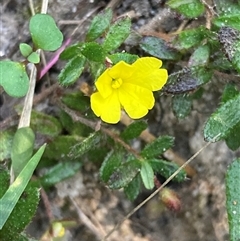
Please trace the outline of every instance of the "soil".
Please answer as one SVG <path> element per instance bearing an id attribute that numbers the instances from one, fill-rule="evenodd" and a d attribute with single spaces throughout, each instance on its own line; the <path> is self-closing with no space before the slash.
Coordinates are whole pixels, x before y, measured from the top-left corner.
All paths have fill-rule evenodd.
<path id="1" fill-rule="evenodd" d="M 115 241 L 222 241 L 228 240 L 228 227 L 225 203 L 225 189 L 224 180 L 227 167 L 235 157 L 239 156 L 239 151 L 233 152 L 228 149 L 224 142 L 219 142 L 210 145 L 195 158 L 191 165 L 197 173 L 180 184 L 171 183 L 170 187 L 177 193 L 181 201 L 181 209 L 177 211 L 172 211 L 164 207 L 157 195 L 131 217 L 124 222 L 119 229 L 110 236 L 108 240 Z M 112 229 L 114 225 L 149 195 L 150 191 L 144 191 L 135 202 L 128 201 L 122 191 L 111 191 L 99 181 L 98 168 L 91 163 L 85 165 L 74 177 L 60 183 L 47 192 L 48 199 L 55 219 L 77 220 L 77 226 L 69 229 L 63 240 L 82 241 L 99 240 L 92 230 L 86 227 L 86 223 L 83 219 L 79 220 L 78 209 L 89 217 L 101 235 L 105 234 Z M 65 37 L 69 36 L 81 19 L 86 19 L 74 35 L 73 43 L 83 39 L 90 21 L 98 12 L 111 4 L 115 18 L 124 14 L 132 14 L 133 29 L 145 34 L 152 32 L 167 34 L 177 30 L 183 20 L 179 15 L 167 8 L 163 0 L 142 0 L 138 1 L 122 0 L 117 1 L 71 0 L 67 1 L 55 0 L 50 0 L 48 13 L 56 20 Z M 201 100 L 196 100 L 190 115 L 182 120 L 178 120 L 171 111 L 171 96 L 165 95 L 160 97 L 157 101 L 156 107 L 149 114 L 150 131 L 157 136 L 165 134 L 175 136 L 174 152 L 186 160 L 206 144 L 203 138 L 203 126 L 210 114 L 217 106 L 221 95 L 215 87 L 218 80 L 214 79 L 206 88 L 212 91 L 206 91 Z M 2 0 L 0 23 L 1 32 L 0 43 L 0 59 L 20 60 L 18 46 L 20 42 L 29 42 L 30 40 L 27 28 L 30 15 L 28 1 L 20 0 Z M 38 210 L 34 219 L 27 229 L 28 234 L 38 239 L 42 236 L 49 224 L 44 204 L 41 200 Z M 8 97 L 2 92 L 1 122 L 15 115 L 14 106 L 21 101 Z M 49 72 L 50 83 L 54 83 L 56 76 L 64 65 L 60 62 Z M 51 104 L 51 96 L 47 96 L 48 102 L 41 103 L 43 111 L 50 112 Z M 47 83 L 47 78 L 43 78 L 42 83 L 37 84 L 36 92 L 41 93 Z M 193 20 L 191 24 L 204 24 L 204 17 Z M 40 8 L 39 1 L 34 1 L 36 10 Z M 75 23 L 69 24 L 68 20 L 75 20 Z M 46 55 L 47 61 L 50 56 Z M 157 20 L 160 15 L 161 19 Z"/>

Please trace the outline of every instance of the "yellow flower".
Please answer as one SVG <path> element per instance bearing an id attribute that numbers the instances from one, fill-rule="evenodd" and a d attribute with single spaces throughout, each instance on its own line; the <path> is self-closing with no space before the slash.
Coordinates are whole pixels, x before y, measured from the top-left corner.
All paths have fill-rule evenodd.
<path id="1" fill-rule="evenodd" d="M 95 83 L 96 87 L 98 91 L 91 95 L 91 107 L 94 113 L 104 121 L 113 124 L 119 122 L 121 114 L 121 109 L 122 107 L 132 119 L 137 119 L 146 115 L 149 110 L 153 108 L 155 100 L 152 91 L 160 90 L 165 84 L 168 77 L 167 69 L 158 69 L 162 66 L 162 61 L 153 57 L 144 57 L 139 59 L 131 65 L 121 61 L 112 67 L 105 70 Z"/>

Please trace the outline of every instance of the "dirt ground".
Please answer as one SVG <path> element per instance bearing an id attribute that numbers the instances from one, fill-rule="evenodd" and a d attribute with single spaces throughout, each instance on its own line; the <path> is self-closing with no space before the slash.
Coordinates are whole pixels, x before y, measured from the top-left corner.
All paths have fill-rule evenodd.
<path id="1" fill-rule="evenodd" d="M 232 153 L 222 141 L 208 146 L 191 164 L 197 174 L 180 184 L 170 184 L 171 188 L 177 193 L 181 200 L 181 211 L 171 211 L 163 207 L 158 197 L 153 198 L 121 226 L 108 240 L 117 241 L 228 241 L 228 228 L 225 204 L 225 192 L 224 179 L 227 167 L 235 157 L 240 155 L 239 151 Z M 51 203 L 52 211 L 56 219 L 72 219 L 78 222 L 78 226 L 68 230 L 66 240 L 79 241 L 87 241 L 98 240 L 93 231 L 86 227 L 86 223 L 78 218 L 78 209 L 74 206 L 74 202 L 93 222 L 102 236 L 112 229 L 114 225 L 146 197 L 151 193 L 146 191 L 133 203 L 127 200 L 122 191 L 112 191 L 100 183 L 96 167 L 90 164 L 84 166 L 82 170 L 74 177 L 57 185 L 47 194 Z M 73 30 L 82 19 L 86 19 L 75 35 L 74 41 L 82 41 L 86 28 L 95 14 L 108 6 L 112 6 L 115 17 L 129 13 L 132 17 L 133 29 L 142 33 L 156 31 L 163 33 L 174 31 L 180 26 L 182 19 L 164 5 L 164 1 L 158 0 L 142 0 L 138 1 L 122 0 L 117 1 L 71 0 L 67 1 L 59 0 L 49 0 L 49 12 L 57 22 L 66 37 L 70 35 Z M 163 96 L 157 100 L 156 108 L 149 114 L 150 131 L 156 135 L 165 134 L 175 136 L 175 142 L 174 151 L 186 160 L 199 150 L 205 143 L 203 137 L 203 126 L 212 111 L 217 107 L 221 93 L 215 90 L 215 86 L 218 79 L 214 79 L 206 88 L 213 91 L 209 91 L 199 100 L 195 101 L 191 114 L 184 120 L 177 120 L 171 110 L 171 96 Z M 19 60 L 18 46 L 20 42 L 30 42 L 27 27 L 30 14 L 28 8 L 28 0 L 1 0 L 1 7 L 0 26 L 1 30 L 0 43 L 0 59 L 6 59 Z M 41 203 L 35 217 L 28 229 L 28 233 L 36 238 L 40 238 L 43 232 L 47 227 L 48 221 L 44 205 Z M 14 114 L 13 108 L 17 101 L 3 94 L 0 119 L 4 120 Z M 63 64 L 59 62 L 49 74 L 49 79 L 55 79 Z M 194 25 L 202 22 L 204 18 L 194 19 Z M 34 1 L 37 10 L 41 1 Z M 38 84 L 38 91 L 42 91 L 42 84 Z M 68 20 L 76 20 L 69 24 Z M 50 107 L 45 105 L 45 110 Z M 158 17 L 160 21 L 155 21 Z M 150 23 L 154 20 L 155 24 Z"/>

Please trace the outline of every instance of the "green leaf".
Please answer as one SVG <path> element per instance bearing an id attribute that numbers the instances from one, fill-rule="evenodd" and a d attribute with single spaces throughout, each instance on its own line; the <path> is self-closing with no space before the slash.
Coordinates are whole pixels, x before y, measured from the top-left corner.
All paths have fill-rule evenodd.
<path id="1" fill-rule="evenodd" d="M 28 57 L 33 51 L 32 47 L 29 45 L 25 43 L 20 43 L 19 48 L 21 53 L 24 57 Z"/>
<path id="2" fill-rule="evenodd" d="M 54 51 L 58 49 L 62 44 L 63 38 L 63 36 L 61 32 L 56 25 L 55 21 L 54 20 L 50 15 L 44 14 L 36 14 L 30 18 L 29 28 L 32 39 L 37 48 L 48 51 Z"/>
<path id="3" fill-rule="evenodd" d="M 99 145 L 98 145 L 92 149 L 91 148 L 91 152 L 88 152 L 88 156 L 87 154 L 89 160 L 98 166 L 100 166 L 102 163 L 104 159 L 105 159 L 109 152 L 110 146 L 109 148 L 108 143 L 106 140 L 106 144 L 104 143 L 99 143 Z M 112 143 L 111 139 L 110 141 L 109 139 L 109 144 L 110 142 Z"/>
<path id="4" fill-rule="evenodd" d="M 236 87 L 236 85 L 229 83 L 225 86 L 225 87 L 224 91 L 222 95 L 222 103 L 226 103 L 229 100 L 235 97 L 239 94 L 239 92 Z"/>
<path id="5" fill-rule="evenodd" d="M 126 128 L 125 129 L 121 134 L 120 136 L 125 140 L 129 140 L 139 137 L 139 136 L 142 132 L 143 131 L 148 127 L 147 122 L 143 120 L 138 120 L 140 121 L 135 121 L 132 123 Z"/>
<path id="6" fill-rule="evenodd" d="M 240 146 L 240 140 L 239 136 L 240 130 L 240 121 L 230 132 L 229 134 L 225 139 L 227 145 L 230 149 L 234 151 L 238 149 Z"/>
<path id="7" fill-rule="evenodd" d="M 62 162 L 64 163 L 59 163 L 53 167 L 48 170 L 46 174 L 39 179 L 40 182 L 42 186 L 47 187 L 49 187 L 55 184 L 60 182 L 65 179 L 66 179 L 75 175 L 80 168 L 82 164 L 79 162 Z"/>
<path id="8" fill-rule="evenodd" d="M 127 53 L 117 53 L 113 54 L 108 56 L 108 57 L 112 62 L 114 65 L 121 61 L 123 61 L 129 64 L 131 64 L 135 62 L 139 57 L 136 55 L 131 54 Z"/>
<path id="9" fill-rule="evenodd" d="M 80 54 L 81 52 L 80 50 L 82 45 L 84 44 L 82 43 L 76 43 L 78 44 L 74 44 L 66 48 L 60 55 L 60 59 L 65 60 L 69 60 L 75 57 L 75 56 Z"/>
<path id="10" fill-rule="evenodd" d="M 11 155 L 11 151 L 13 140 L 13 138 L 15 133 L 15 129 L 12 128 L 4 131 L 0 131 L 0 162 L 6 160 L 6 159 L 10 159 Z"/>
<path id="11" fill-rule="evenodd" d="M 239 134 L 240 132 L 240 121 L 230 132 L 228 136 L 225 139 L 227 146 L 232 150 L 236 150 L 239 148 L 240 144 L 240 140 L 238 132 Z M 222 95 L 222 103 L 226 103 L 229 100 L 235 97 L 239 94 L 239 92 L 236 87 L 235 85 L 231 84 L 227 84 L 225 87 L 224 91 Z"/>
<path id="12" fill-rule="evenodd" d="M 111 26 L 106 36 L 105 40 L 102 45 L 105 51 L 108 52 L 112 51 L 118 48 L 124 41 L 129 35 L 130 33 L 131 22 L 130 18 L 126 17 L 118 20 Z"/>
<path id="13" fill-rule="evenodd" d="M 18 129 L 15 135 L 13 140 L 13 144 L 11 154 L 12 166 L 15 176 L 18 176 L 19 174 L 25 166 L 31 157 L 33 153 L 34 144 L 35 140 L 35 135 L 31 128 L 29 127 L 25 127 Z"/>
<path id="14" fill-rule="evenodd" d="M 189 66 L 196 66 L 203 65 L 207 65 L 208 61 L 209 61 L 210 53 L 210 49 L 208 45 L 202 45 L 204 46 L 200 46 L 194 51 L 189 60 Z"/>
<path id="15" fill-rule="evenodd" d="M 20 233 L 22 232 L 32 219 L 35 213 L 38 206 L 39 200 L 39 188 L 35 187 L 32 185 L 28 185 L 18 201 L 7 221 L 0 232 L 0 240 L 3 241 L 10 241 L 14 240 L 18 241 L 27 240 L 29 239 L 24 239 L 24 238 Z"/>
<path id="16" fill-rule="evenodd" d="M 169 74 L 168 82 L 164 88 L 164 91 L 171 94 L 180 94 L 187 93 L 191 91 L 194 91 L 202 85 L 206 83 L 211 79 L 213 72 L 212 70 L 205 67 L 199 66 L 196 66 L 188 68 L 183 68 L 183 69 L 177 72 L 170 75 Z"/>
<path id="17" fill-rule="evenodd" d="M 84 96 L 82 92 L 78 91 L 79 92 L 74 92 L 68 93 L 63 95 L 62 100 L 62 102 L 70 108 L 78 111 L 82 113 L 87 111 L 89 108 L 90 103 L 89 98 L 90 97 Z"/>
<path id="18" fill-rule="evenodd" d="M 109 188 L 114 189 L 119 189 L 124 187 L 128 185 L 139 172 L 140 172 L 141 164 L 139 160 L 134 159 L 134 160 L 129 161 L 124 163 L 114 170 L 110 177 L 108 181 L 108 184 Z"/>
<path id="19" fill-rule="evenodd" d="M 29 88 L 29 79 L 25 69 L 24 65 L 17 62 L 7 61 L 0 61 L 0 84 L 6 92 L 9 95 L 13 97 L 21 97 L 25 96 Z"/>
<path id="20" fill-rule="evenodd" d="M 93 42 L 89 42 L 84 44 L 81 46 L 81 52 L 88 60 L 98 62 L 103 62 L 106 56 L 106 54 L 104 50 L 100 44 Z"/>
<path id="21" fill-rule="evenodd" d="M 91 74 L 95 80 L 103 73 L 105 69 L 106 69 L 105 64 L 99 62 L 95 62 L 91 61 L 93 62 L 89 62 Z"/>
<path id="22" fill-rule="evenodd" d="M 178 38 L 174 41 L 173 45 L 178 49 L 188 49 L 194 46 L 198 45 L 208 36 L 212 34 L 209 30 L 202 26 L 200 26 L 200 27 L 183 31 L 179 34 Z"/>
<path id="23" fill-rule="evenodd" d="M 113 172 L 121 165 L 122 161 L 122 153 L 112 151 L 106 156 L 101 166 L 100 171 L 99 170 L 101 180 L 105 182 L 109 182 L 108 181 Z"/>
<path id="24" fill-rule="evenodd" d="M 8 171 L 1 169 L 0 170 L 0 181 L 1 185 L 0 192 L 0 201 L 2 197 L 7 190 L 9 186 L 10 180 L 10 176 L 9 171 Z"/>
<path id="25" fill-rule="evenodd" d="M 227 15 L 225 14 L 221 15 L 217 17 L 213 20 L 213 24 L 219 27 L 229 26 L 230 27 L 234 28 L 238 30 L 240 30 L 240 24 L 239 26 L 240 20 L 240 11 L 237 13 L 228 13 Z"/>
<path id="26" fill-rule="evenodd" d="M 43 135 L 51 136 L 52 137 L 56 136 L 60 134 L 62 130 L 62 127 L 58 119 L 50 115 L 45 114 L 41 112 L 35 111 L 33 110 L 31 113 L 31 127 L 34 131 Z"/>
<path id="27" fill-rule="evenodd" d="M 63 126 L 63 129 L 69 133 L 69 135 L 77 136 L 81 137 L 85 137 L 92 133 L 92 129 L 89 127 L 80 122 L 74 122 L 71 117 L 71 116 L 66 113 L 67 112 L 61 111 L 59 114 L 59 118 Z M 87 113 L 84 114 L 87 115 Z"/>
<path id="28" fill-rule="evenodd" d="M 222 27 L 219 31 L 218 35 L 219 41 L 223 46 L 223 48 L 222 48 L 229 60 L 237 71 L 240 72 L 240 31 L 230 27 Z"/>
<path id="29" fill-rule="evenodd" d="M 155 140 L 147 145 L 145 147 L 141 152 L 141 156 L 146 157 L 144 158 L 149 158 L 161 155 L 162 154 L 168 149 L 173 146 L 174 142 L 174 138 L 170 136 L 160 136 Z"/>
<path id="30" fill-rule="evenodd" d="M 86 59 L 85 57 L 81 55 L 77 55 L 67 63 L 65 67 L 60 73 L 58 77 L 59 79 L 60 84 L 67 86 L 76 82 L 82 73 L 84 69 L 86 61 Z"/>
<path id="31" fill-rule="evenodd" d="M 146 189 L 153 189 L 154 185 L 154 173 L 152 168 L 150 164 L 146 161 L 142 161 L 141 165 L 142 163 L 140 174 L 144 185 Z"/>
<path id="32" fill-rule="evenodd" d="M 105 30 L 109 28 L 112 18 L 112 10 L 110 9 L 106 9 L 106 10 L 97 15 L 92 21 L 86 36 L 86 41 L 93 41 L 95 40 L 103 34 Z"/>
<path id="33" fill-rule="evenodd" d="M 147 37 L 143 37 L 141 41 L 140 46 L 145 52 L 151 55 L 161 59 L 173 60 L 177 60 L 180 56 L 180 54 L 174 49 L 169 46 L 164 40 L 157 37 L 149 36 L 145 36 Z"/>
<path id="34" fill-rule="evenodd" d="M 127 197 L 130 201 L 134 201 L 136 199 L 140 192 L 141 184 L 141 179 L 139 174 L 137 174 L 129 184 L 125 187 L 124 188 L 124 192 Z"/>
<path id="35" fill-rule="evenodd" d="M 227 171 L 226 178 L 226 195 L 227 199 L 226 203 L 228 216 L 229 227 L 230 239 L 231 241 L 235 241 L 239 240 L 240 234 L 240 227 L 239 223 L 240 211 L 240 165 L 240 159 L 238 158 L 239 159 L 235 159 L 229 167 Z"/>
<path id="36" fill-rule="evenodd" d="M 167 179 L 168 178 L 176 171 L 177 171 L 179 167 L 176 163 L 170 162 L 164 160 L 158 159 L 151 159 L 149 160 L 148 160 L 150 165 L 152 166 L 153 170 L 161 175 Z M 181 182 L 185 180 L 186 178 L 186 174 L 184 170 L 181 170 L 173 179 L 173 181 Z"/>
<path id="37" fill-rule="evenodd" d="M 38 64 L 40 61 L 40 57 L 38 53 L 34 52 L 33 52 L 28 56 L 27 60 L 31 63 Z"/>
<path id="38" fill-rule="evenodd" d="M 69 156 L 75 159 L 78 158 L 86 153 L 96 146 L 102 139 L 102 134 L 99 132 L 96 132 L 92 133 L 86 138 L 81 142 L 73 146 L 70 151 Z"/>
<path id="39" fill-rule="evenodd" d="M 40 160 L 45 149 L 46 144 L 45 146 L 44 144 L 37 152 L 29 161 L 25 166 L 14 182 L 13 182 L 0 200 L 0 208 L 1 212 L 0 219 L 0 228 L 1 230 L 9 217 L 17 203 L 20 197 L 24 191 L 37 165 Z"/>
<path id="40" fill-rule="evenodd" d="M 237 1 L 222 0 L 220 1 L 216 1 L 215 4 L 216 10 L 218 15 L 224 15 L 239 14 L 240 12 L 240 6 L 237 2 Z M 239 3 L 239 0 L 238 1 Z"/>
<path id="41" fill-rule="evenodd" d="M 195 18 L 201 15 L 204 11 L 204 5 L 198 0 L 171 0 L 166 3 L 168 4 L 170 8 L 172 8 L 176 10 L 185 16 L 189 18 Z"/>
<path id="42" fill-rule="evenodd" d="M 208 141 L 218 141 L 222 139 L 224 139 L 229 136 L 230 132 L 235 130 L 235 127 L 239 124 L 240 120 L 240 113 L 239 109 L 240 103 L 240 94 L 237 95 L 237 96 L 229 100 L 220 106 L 210 117 L 205 125 L 204 130 L 204 136 L 207 142 Z"/>
<path id="43" fill-rule="evenodd" d="M 180 119 L 183 119 L 188 116 L 191 111 L 192 104 L 192 100 L 191 96 L 185 94 L 183 95 L 175 95 L 172 100 L 172 106 L 175 116 Z"/>
<path id="44" fill-rule="evenodd" d="M 60 135 L 55 138 L 48 144 L 44 153 L 41 161 L 39 165 L 41 165 L 42 161 L 47 159 L 49 165 L 53 163 L 49 163 L 49 160 L 54 161 L 70 161 L 72 158 L 68 155 L 70 152 L 72 147 L 81 141 L 82 141 L 82 138 L 77 136 L 70 136 L 66 135 L 62 136 Z"/>

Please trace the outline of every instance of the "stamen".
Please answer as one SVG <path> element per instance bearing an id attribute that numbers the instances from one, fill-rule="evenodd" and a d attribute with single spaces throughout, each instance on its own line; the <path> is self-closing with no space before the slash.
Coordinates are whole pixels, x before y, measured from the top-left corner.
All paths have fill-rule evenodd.
<path id="1" fill-rule="evenodd" d="M 121 86 L 123 82 L 121 78 L 116 79 L 112 80 L 112 81 L 111 85 L 113 89 L 117 89 Z"/>

